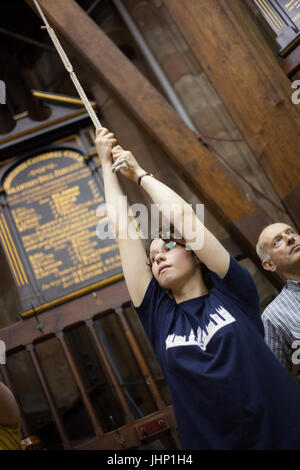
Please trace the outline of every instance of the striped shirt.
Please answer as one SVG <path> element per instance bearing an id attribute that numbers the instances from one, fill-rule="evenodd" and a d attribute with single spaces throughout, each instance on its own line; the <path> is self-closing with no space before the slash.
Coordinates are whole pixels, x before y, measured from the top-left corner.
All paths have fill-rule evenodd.
<path id="1" fill-rule="evenodd" d="M 265 330 L 265 340 L 268 345 L 281 363 L 287 370 L 290 374 L 292 371 L 292 354 L 296 351 L 292 347 L 293 342 L 300 339 L 300 282 L 289 279 L 280 294 L 267 306 L 262 315 L 262 318 Z"/>

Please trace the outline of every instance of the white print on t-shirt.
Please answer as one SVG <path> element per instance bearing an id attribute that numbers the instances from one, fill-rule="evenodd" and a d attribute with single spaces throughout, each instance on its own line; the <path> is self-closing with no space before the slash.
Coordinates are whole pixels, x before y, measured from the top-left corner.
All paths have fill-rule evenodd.
<path id="1" fill-rule="evenodd" d="M 210 317 L 212 320 L 206 325 L 205 330 L 198 327 L 196 336 L 192 328 L 189 337 L 176 335 L 175 333 L 168 336 L 166 340 L 166 350 L 173 347 L 197 345 L 203 350 L 205 351 L 208 344 L 211 339 L 217 331 L 227 325 L 232 323 L 236 321 L 234 317 L 224 308 L 221 306 L 216 309 L 217 314 L 211 314 Z"/>

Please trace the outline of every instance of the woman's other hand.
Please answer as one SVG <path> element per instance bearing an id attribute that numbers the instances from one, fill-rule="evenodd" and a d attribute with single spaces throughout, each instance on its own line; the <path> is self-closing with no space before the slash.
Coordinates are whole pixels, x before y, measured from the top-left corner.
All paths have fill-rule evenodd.
<path id="1" fill-rule="evenodd" d="M 136 182 L 138 181 L 139 176 L 146 172 L 141 167 L 136 160 L 131 152 L 125 150 L 119 145 L 118 145 L 112 149 L 112 155 L 114 163 L 111 169 L 115 172 L 120 172 L 124 176 Z"/>

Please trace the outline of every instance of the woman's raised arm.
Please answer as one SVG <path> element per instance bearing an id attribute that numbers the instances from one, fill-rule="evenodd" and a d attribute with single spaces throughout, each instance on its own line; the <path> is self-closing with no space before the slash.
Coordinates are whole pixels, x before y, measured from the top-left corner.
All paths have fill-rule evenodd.
<path id="1" fill-rule="evenodd" d="M 152 177 L 142 178 L 141 185 L 166 218 L 170 218 L 170 222 L 181 232 L 184 239 L 191 247 L 197 256 L 209 269 L 217 274 L 222 278 L 225 276 L 229 268 L 230 258 L 228 251 L 223 246 L 209 230 L 204 225 L 198 217 L 192 207 L 170 188 L 164 184 Z"/>
<path id="2" fill-rule="evenodd" d="M 147 256 L 140 236 L 134 239 L 129 237 L 124 231 L 124 227 L 128 227 L 132 222 L 128 216 L 128 204 L 120 204 L 120 200 L 124 195 L 119 183 L 118 178 L 116 173 L 112 171 L 112 149 L 116 143 L 114 135 L 104 128 L 96 131 L 96 146 L 102 165 L 102 174 L 104 182 L 105 198 L 108 215 L 112 227 L 116 235 L 118 241 L 123 271 L 128 290 L 132 300 L 135 306 L 139 306 L 143 299 L 148 286 L 152 278 L 152 275 L 147 264 Z"/>
<path id="3" fill-rule="evenodd" d="M 170 188 L 150 175 L 145 177 L 140 180 L 140 186 L 144 189 L 168 222 L 174 225 L 175 228 L 179 230 L 186 241 L 191 247 L 200 260 L 211 270 L 223 278 L 229 269 L 230 257 L 228 252 L 209 230 L 207 230 L 195 213 L 192 207 Z M 131 152 L 125 151 L 120 147 L 116 147 L 112 152 L 115 162 L 113 166 L 125 176 L 136 181 L 138 177 L 146 173 L 138 164 Z"/>

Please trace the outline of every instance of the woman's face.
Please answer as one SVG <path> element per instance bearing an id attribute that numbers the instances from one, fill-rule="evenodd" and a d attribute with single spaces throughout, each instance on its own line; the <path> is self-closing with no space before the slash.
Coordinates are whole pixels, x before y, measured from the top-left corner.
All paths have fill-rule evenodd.
<path id="1" fill-rule="evenodd" d="M 152 265 L 152 271 L 153 275 L 162 288 L 173 290 L 179 288 L 193 276 L 198 268 L 198 266 L 190 250 L 186 250 L 186 248 L 176 243 L 175 248 L 173 243 L 169 246 L 170 242 L 159 239 L 154 239 L 150 246 L 150 253 L 149 258 Z"/>

